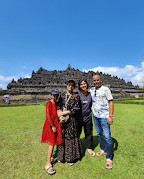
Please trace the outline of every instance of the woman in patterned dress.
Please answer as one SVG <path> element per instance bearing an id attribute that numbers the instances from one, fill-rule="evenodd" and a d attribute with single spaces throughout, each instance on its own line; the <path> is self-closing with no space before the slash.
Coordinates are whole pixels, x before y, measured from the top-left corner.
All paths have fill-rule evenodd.
<path id="1" fill-rule="evenodd" d="M 58 113 L 59 118 L 61 122 L 61 126 L 62 136 L 63 143 L 62 144 L 58 146 L 58 161 L 61 162 L 67 162 L 69 166 L 73 165 L 76 160 L 80 159 L 81 155 L 81 149 L 80 136 L 78 130 L 78 121 L 80 109 L 80 98 L 78 94 L 74 94 L 73 91 L 75 87 L 76 82 L 72 79 L 69 79 L 67 85 L 67 92 L 60 95 L 62 96 L 59 98 Z M 67 118 L 68 115 L 69 119 L 66 121 L 63 120 L 63 118 Z M 64 111 L 64 107 L 68 109 L 66 109 Z"/>

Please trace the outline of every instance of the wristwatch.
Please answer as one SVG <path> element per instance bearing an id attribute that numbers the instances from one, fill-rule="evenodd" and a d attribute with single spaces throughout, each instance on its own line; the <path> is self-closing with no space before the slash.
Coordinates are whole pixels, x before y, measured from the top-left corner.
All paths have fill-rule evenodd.
<path id="1" fill-rule="evenodd" d="M 113 120 L 114 118 L 114 116 L 109 115 L 109 118 L 110 116 Z"/>

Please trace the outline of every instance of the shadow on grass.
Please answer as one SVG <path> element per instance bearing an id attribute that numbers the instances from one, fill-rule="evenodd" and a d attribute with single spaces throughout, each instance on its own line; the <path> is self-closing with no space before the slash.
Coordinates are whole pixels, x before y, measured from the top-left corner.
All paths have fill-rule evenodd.
<path id="1" fill-rule="evenodd" d="M 83 138 L 81 138 L 82 152 L 82 159 L 85 155 L 86 147 L 86 142 L 85 137 Z M 97 136 L 93 136 L 93 148 L 94 150 L 97 146 L 99 142 L 98 139 L 98 137 Z"/>
<path id="2" fill-rule="evenodd" d="M 114 158 L 115 152 L 118 148 L 118 141 L 114 138 L 112 138 L 113 144 L 113 160 Z"/>
<path id="3" fill-rule="evenodd" d="M 113 151 L 116 151 L 118 147 L 118 141 L 114 138 L 112 138 L 113 144 Z"/>
<path id="4" fill-rule="evenodd" d="M 85 138 L 83 138 L 81 139 L 82 151 L 82 159 L 85 155 L 86 147 L 86 143 Z M 99 141 L 97 136 L 93 136 L 93 149 L 94 149 L 98 146 L 99 142 Z M 118 141 L 114 138 L 112 138 L 113 144 L 113 151 L 115 152 L 118 148 Z"/>
<path id="5" fill-rule="evenodd" d="M 56 145 L 56 150 L 54 152 L 53 150 L 53 155 L 52 156 L 54 160 L 54 164 L 53 162 L 54 166 L 57 162 L 58 164 L 57 158 L 57 147 Z"/>
<path id="6" fill-rule="evenodd" d="M 85 156 L 86 148 L 86 141 L 84 136 L 83 138 L 81 138 L 82 153 L 82 154 L 81 158 L 75 161 L 75 163 L 79 160 L 83 160 L 81 159 Z M 97 136 L 93 136 L 93 149 L 94 149 L 98 146 L 99 142 L 99 141 Z M 118 141 L 114 138 L 112 138 L 113 144 L 113 151 L 115 152 L 118 148 Z M 57 149 L 53 152 L 54 163 L 55 165 L 58 161 L 57 160 Z M 114 159 L 114 156 L 113 157 Z"/>

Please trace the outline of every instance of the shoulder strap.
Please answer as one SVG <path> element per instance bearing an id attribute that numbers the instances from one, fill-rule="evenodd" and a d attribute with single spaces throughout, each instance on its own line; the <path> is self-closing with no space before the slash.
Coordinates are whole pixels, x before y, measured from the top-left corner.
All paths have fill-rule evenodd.
<path id="1" fill-rule="evenodd" d="M 72 95 L 71 93 L 68 99 L 67 98 L 67 93 L 65 96 L 65 107 L 67 107 L 67 104 L 70 99 Z"/>

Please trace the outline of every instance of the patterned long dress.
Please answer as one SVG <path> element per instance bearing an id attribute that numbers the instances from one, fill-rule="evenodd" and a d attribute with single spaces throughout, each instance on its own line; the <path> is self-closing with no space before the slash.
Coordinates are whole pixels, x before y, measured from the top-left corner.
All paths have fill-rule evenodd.
<path id="1" fill-rule="evenodd" d="M 62 144 L 58 146 L 58 160 L 62 162 L 69 162 L 67 163 L 73 162 L 81 157 L 81 147 L 80 138 L 78 130 L 78 124 L 80 108 L 80 98 L 78 94 L 72 94 L 72 95 L 67 105 L 67 110 L 70 110 L 72 114 L 70 116 L 67 122 L 63 123 L 61 123 L 62 138 L 63 142 Z M 60 98 L 59 103 L 58 109 L 64 110 L 63 109 L 63 108 L 65 104 L 65 100 L 66 94 L 62 94 Z"/>

